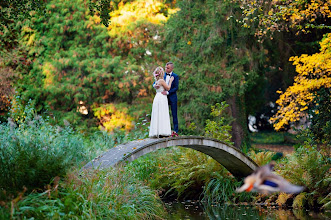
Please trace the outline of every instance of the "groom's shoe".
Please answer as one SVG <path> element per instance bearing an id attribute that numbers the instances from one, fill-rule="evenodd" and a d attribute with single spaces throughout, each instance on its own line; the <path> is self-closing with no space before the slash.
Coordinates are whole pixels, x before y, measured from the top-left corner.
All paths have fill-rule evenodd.
<path id="1" fill-rule="evenodd" d="M 179 135 L 174 131 L 173 130 L 171 137 L 178 137 Z"/>

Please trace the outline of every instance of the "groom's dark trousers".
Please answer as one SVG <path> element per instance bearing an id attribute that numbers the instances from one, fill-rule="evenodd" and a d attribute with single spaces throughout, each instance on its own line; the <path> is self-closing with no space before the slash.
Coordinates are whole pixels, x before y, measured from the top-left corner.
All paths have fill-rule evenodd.
<path id="1" fill-rule="evenodd" d="M 174 78 L 174 82 L 173 80 L 170 90 L 168 92 L 169 94 L 167 95 L 168 101 L 168 105 L 170 105 L 173 119 L 173 122 L 174 130 L 177 134 L 179 129 L 178 125 L 177 108 L 177 93 L 179 83 L 179 79 L 178 75 L 172 72 L 171 76 L 175 77 Z M 164 79 L 165 81 L 166 79 L 166 73 Z"/>

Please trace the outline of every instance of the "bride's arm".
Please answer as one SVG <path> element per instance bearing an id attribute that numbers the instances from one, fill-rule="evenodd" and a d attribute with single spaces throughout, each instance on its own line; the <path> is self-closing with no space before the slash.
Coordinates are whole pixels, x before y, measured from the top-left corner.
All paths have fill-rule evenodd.
<path id="1" fill-rule="evenodd" d="M 173 82 L 173 77 L 171 77 L 169 83 L 169 85 L 167 85 L 165 81 L 162 79 L 159 81 L 161 85 L 166 89 L 164 90 L 168 90 L 166 91 L 170 90 L 172 82 Z"/>

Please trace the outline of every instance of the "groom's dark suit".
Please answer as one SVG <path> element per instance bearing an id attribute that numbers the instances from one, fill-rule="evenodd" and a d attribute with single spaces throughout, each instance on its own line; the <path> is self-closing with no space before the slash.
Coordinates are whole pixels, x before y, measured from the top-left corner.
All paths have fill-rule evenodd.
<path id="1" fill-rule="evenodd" d="M 168 92 L 167 99 L 168 97 L 168 105 L 170 105 L 173 119 L 174 132 L 178 133 L 178 125 L 177 108 L 177 92 L 179 84 L 179 79 L 178 75 L 172 72 L 170 76 L 171 78 L 173 75 L 174 79 L 170 89 Z M 165 74 L 164 79 L 166 82 L 166 77 L 167 75 Z"/>

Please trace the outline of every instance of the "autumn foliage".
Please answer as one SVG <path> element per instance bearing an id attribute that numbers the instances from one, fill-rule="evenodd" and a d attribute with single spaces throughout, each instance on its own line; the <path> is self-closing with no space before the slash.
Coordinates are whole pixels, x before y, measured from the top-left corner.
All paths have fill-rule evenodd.
<path id="1" fill-rule="evenodd" d="M 288 1 L 282 0 L 269 0 L 265 1 L 253 0 L 243 0 L 244 15 L 242 22 L 244 27 L 260 27 L 256 29 L 256 34 L 261 37 L 269 33 L 272 33 L 276 31 L 294 31 L 297 35 L 299 34 L 311 32 L 312 29 L 330 29 L 329 21 L 331 17 L 331 4 L 329 0 L 313 0 L 309 1 L 295 0 Z"/>
<path id="2" fill-rule="evenodd" d="M 279 130 L 290 124 L 308 116 L 307 112 L 310 106 L 318 104 L 319 103 L 314 103 L 315 97 L 318 91 L 322 88 L 330 89 L 331 87 L 331 33 L 328 33 L 320 43 L 320 52 L 312 55 L 303 54 L 300 57 L 296 56 L 290 58 L 290 59 L 296 67 L 296 71 L 298 74 L 294 80 L 294 84 L 287 89 L 284 93 L 279 91 L 281 95 L 277 101 L 279 109 L 275 116 L 271 120 L 274 124 L 275 129 Z M 320 112 L 314 112 L 317 114 Z"/>

